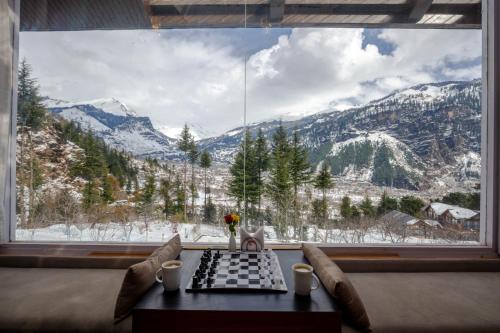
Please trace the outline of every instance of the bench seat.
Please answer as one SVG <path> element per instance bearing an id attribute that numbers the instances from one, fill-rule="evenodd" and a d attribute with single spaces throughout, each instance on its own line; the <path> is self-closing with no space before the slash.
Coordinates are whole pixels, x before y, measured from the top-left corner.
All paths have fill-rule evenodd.
<path id="1" fill-rule="evenodd" d="M 122 269 L 30 268 L 14 268 L 0 267 L 0 332 L 99 332 L 128 333 L 132 331 L 131 316 L 117 325 L 113 325 L 113 316 L 116 299 L 126 270 Z"/>
<path id="2" fill-rule="evenodd" d="M 443 333 L 457 333 L 468 332 L 473 333 L 500 332 L 500 272 L 451 272 L 441 273 L 435 272 L 427 273 L 347 273 L 348 277 L 358 292 L 365 306 L 372 325 L 372 333 L 424 333 L 428 332 Z M 358 332 L 348 327 L 343 326 L 343 332 Z"/>
<path id="3" fill-rule="evenodd" d="M 454 272 L 434 273 L 346 273 L 363 300 L 372 324 L 373 333 L 472 332 L 500 332 L 500 272 Z M 31 268 L 14 268 L 0 267 L 0 332 L 99 332 L 128 333 L 132 331 L 131 316 L 117 325 L 113 325 L 113 312 L 117 295 L 125 273 L 125 269 Z M 343 332 L 358 332 L 344 325 Z"/>

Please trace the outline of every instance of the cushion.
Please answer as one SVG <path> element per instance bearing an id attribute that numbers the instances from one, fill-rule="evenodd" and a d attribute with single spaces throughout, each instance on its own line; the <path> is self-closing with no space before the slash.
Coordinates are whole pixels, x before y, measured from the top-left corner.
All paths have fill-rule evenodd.
<path id="1" fill-rule="evenodd" d="M 129 267 L 123 280 L 119 294 L 116 301 L 114 317 L 117 323 L 129 315 L 133 307 L 140 299 L 143 295 L 155 282 L 155 274 L 163 262 L 177 258 L 181 250 L 181 244 L 179 235 L 177 234 L 168 242 L 153 252 L 146 260 Z"/>
<path id="2" fill-rule="evenodd" d="M 116 325 L 113 324 L 113 316 L 116 298 L 122 281 L 126 272 L 126 269 L 48 268 L 10 268 L 0 267 L 0 332 L 77 332 L 128 333 L 132 332 L 131 316 Z"/>
<path id="3" fill-rule="evenodd" d="M 346 273 L 363 300 L 370 317 L 372 333 L 475 333 L 500 332 L 500 273 L 496 272 L 434 272 L 430 273 Z"/>
<path id="4" fill-rule="evenodd" d="M 370 330 L 370 322 L 362 302 L 355 289 L 347 277 L 338 266 L 319 249 L 312 245 L 304 244 L 303 248 L 304 254 L 313 267 L 316 273 L 329 293 L 338 300 L 348 322 L 357 328 L 366 331 Z"/>

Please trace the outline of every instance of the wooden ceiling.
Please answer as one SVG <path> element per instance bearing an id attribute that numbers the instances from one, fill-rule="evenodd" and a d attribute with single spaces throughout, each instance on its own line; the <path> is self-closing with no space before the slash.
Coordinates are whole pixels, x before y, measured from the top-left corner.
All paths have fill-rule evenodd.
<path id="1" fill-rule="evenodd" d="M 481 0 L 254 0 L 29 0 L 21 0 L 21 14 L 20 23 L 21 31 L 64 31 L 69 30 L 187 28 L 282 27 L 351 27 L 442 28 L 481 29 Z"/>

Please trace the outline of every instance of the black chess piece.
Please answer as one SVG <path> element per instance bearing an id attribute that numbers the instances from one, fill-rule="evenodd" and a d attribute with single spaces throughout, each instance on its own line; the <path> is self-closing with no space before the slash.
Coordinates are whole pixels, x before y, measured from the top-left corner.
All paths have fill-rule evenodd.
<path id="1" fill-rule="evenodd" d="M 199 278 L 195 276 L 193 276 L 192 287 L 193 288 L 199 288 L 200 286 L 199 282 Z"/>

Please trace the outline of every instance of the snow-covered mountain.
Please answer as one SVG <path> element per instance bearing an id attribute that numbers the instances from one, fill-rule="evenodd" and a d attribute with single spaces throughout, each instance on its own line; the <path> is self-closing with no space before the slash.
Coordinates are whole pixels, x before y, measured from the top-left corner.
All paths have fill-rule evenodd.
<path id="1" fill-rule="evenodd" d="M 481 85 L 480 80 L 423 84 L 396 91 L 383 98 L 369 102 L 365 105 L 342 111 L 323 112 L 297 119 L 273 120 L 252 124 L 246 127 L 254 136 L 260 128 L 269 139 L 280 124 L 290 132 L 296 130 L 300 135 L 304 145 L 308 148 L 311 162 L 316 166 L 323 161 L 329 163 L 335 176 L 358 181 L 367 181 L 377 185 L 414 189 L 429 187 L 446 177 L 455 181 L 478 180 L 480 172 L 480 150 L 481 120 L 480 105 Z M 48 99 L 44 102 L 53 113 L 78 123 L 84 128 L 90 128 L 107 143 L 113 147 L 127 151 L 139 158 L 152 157 L 165 160 L 177 160 L 181 156 L 174 138 L 179 129 L 163 126 L 158 130 L 154 128 L 149 118 L 140 116 L 115 99 L 103 99 L 77 103 Z M 198 140 L 200 149 L 208 149 L 215 161 L 225 163 L 231 162 L 242 140 L 245 128 L 238 127 L 221 135 Z M 199 137 L 210 136 L 195 126 L 194 132 L 200 131 Z"/>
<path id="2" fill-rule="evenodd" d="M 377 185 L 398 187 L 414 189 L 431 186 L 434 180 L 440 177 L 451 177 L 457 180 L 478 179 L 480 168 L 480 121 L 481 117 L 480 108 L 481 80 L 423 84 L 396 91 L 385 97 L 361 106 L 342 111 L 324 112 L 294 120 L 275 120 L 252 124 L 247 127 L 254 135 L 261 128 L 269 139 L 277 127 L 281 124 L 290 131 L 298 131 L 305 145 L 309 149 L 311 162 L 316 165 L 322 161 L 326 161 L 330 164 L 335 175 L 351 179 L 369 181 Z M 217 137 L 202 140 L 200 144 L 214 155 L 216 159 L 227 162 L 238 148 L 244 133 L 244 128 L 237 128 Z"/>
<path id="3" fill-rule="evenodd" d="M 139 116 L 124 104 L 114 98 L 108 99 L 102 99 L 80 102 L 70 102 L 46 98 L 44 102 L 48 109 L 53 113 L 67 120 L 73 121 L 79 124 L 84 129 L 90 129 L 99 137 L 112 147 L 131 153 L 139 158 L 150 157 L 161 159 L 172 159 L 178 157 L 178 151 L 176 147 L 176 140 L 165 135 L 154 128 L 149 118 Z"/>

